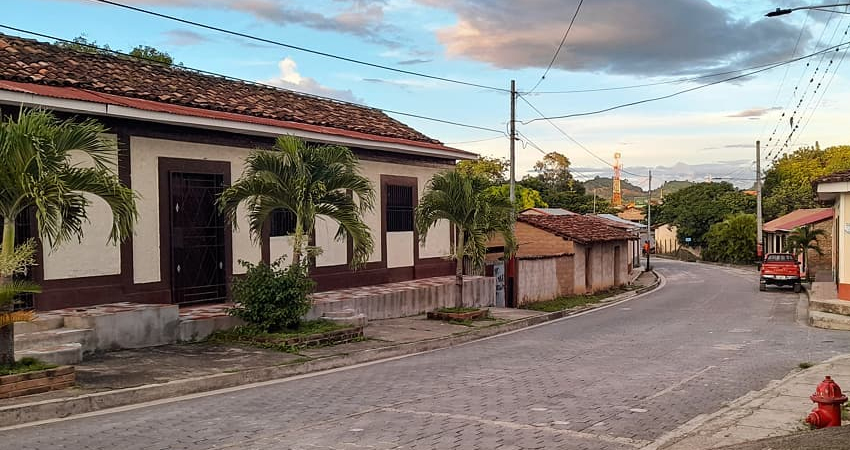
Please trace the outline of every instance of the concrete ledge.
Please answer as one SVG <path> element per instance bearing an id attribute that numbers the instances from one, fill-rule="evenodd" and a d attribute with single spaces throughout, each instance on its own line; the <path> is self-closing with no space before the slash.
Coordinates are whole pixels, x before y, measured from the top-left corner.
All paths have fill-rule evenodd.
<path id="1" fill-rule="evenodd" d="M 822 312 L 847 316 L 850 318 L 850 301 L 831 299 L 813 299 L 810 295 L 809 302 L 809 310 L 813 312 Z"/>
<path id="2" fill-rule="evenodd" d="M 579 314 L 638 296 L 637 290 L 612 297 L 600 303 L 577 308 L 538 315 L 484 328 L 476 328 L 462 334 L 365 350 L 356 353 L 335 355 L 287 365 L 252 369 L 234 373 L 225 373 L 137 387 L 9 406 L 0 408 L 0 424 L 10 426 L 92 412 L 105 409 L 227 388 L 253 383 L 285 378 L 310 373 L 450 347 Z M 659 287 L 662 279 L 656 275 L 655 283 L 642 289 L 642 294 Z"/>
<path id="3" fill-rule="evenodd" d="M 819 311 L 813 311 L 809 310 L 809 324 L 818 328 L 837 330 L 850 331 L 850 316 Z"/>

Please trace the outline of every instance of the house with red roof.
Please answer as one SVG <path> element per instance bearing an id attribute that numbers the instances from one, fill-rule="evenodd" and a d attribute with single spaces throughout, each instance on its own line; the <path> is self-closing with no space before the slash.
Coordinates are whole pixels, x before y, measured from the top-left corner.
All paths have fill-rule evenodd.
<path id="1" fill-rule="evenodd" d="M 518 215 L 515 229 L 517 245 L 516 257 L 517 261 L 514 281 L 516 305 L 548 300 L 561 296 L 590 293 L 626 284 L 630 281 L 632 262 L 629 256 L 629 248 L 637 238 L 631 231 L 615 226 L 608 220 L 593 216 L 575 215 Z M 492 239 L 489 247 L 499 247 L 499 237 Z"/>
<path id="2" fill-rule="evenodd" d="M 40 250 L 33 277 L 44 288 L 33 304 L 39 310 L 95 305 L 120 301 L 177 304 L 225 301 L 231 277 L 245 270 L 237 261 L 273 261 L 291 252 L 290 221 L 284 213 L 275 219 L 258 243 L 252 242 L 245 217 L 233 230 L 225 224 L 213 203 L 217 192 L 240 177 L 245 157 L 252 148 L 269 148 L 277 136 L 290 134 L 311 142 L 343 145 L 351 148 L 362 162 L 362 173 L 372 180 L 380 198 L 375 211 L 365 217 L 377 245 L 366 266 L 355 273 L 348 268 L 352 250 L 348 242 L 334 240 L 336 228 L 330 221 L 318 220 L 313 242 L 324 250 L 310 269 L 321 291 L 453 274 L 453 264 L 444 257 L 450 254 L 451 232 L 447 222 L 431 231 L 427 243 L 421 244 L 413 228 L 412 211 L 432 174 L 452 168 L 457 160 L 474 159 L 477 155 L 449 147 L 374 108 L 328 99 L 120 55 L 81 52 L 51 44 L 0 34 L 0 109 L 3 115 L 15 115 L 21 106 L 49 109 L 61 117 L 94 118 L 107 126 L 115 143 L 119 179 L 138 193 L 139 222 L 133 237 L 119 246 L 107 245 L 109 208 L 96 199 L 88 212 L 92 222 L 86 226 L 82 243 L 71 242 L 55 251 Z M 25 218 L 18 224 L 21 233 L 35 236 L 35 226 Z M 204 243 L 187 238 L 203 229 L 210 239 Z"/>
<path id="3" fill-rule="evenodd" d="M 831 253 L 835 276 L 833 280 L 837 289 L 837 298 L 844 300 L 850 300 L 850 171 L 842 171 L 819 178 L 812 183 L 819 200 L 827 204 L 831 204 L 834 217 L 832 248 Z"/>
<path id="4" fill-rule="evenodd" d="M 763 225 L 764 253 L 777 253 L 786 252 L 787 237 L 794 229 L 807 226 L 825 231 L 823 235 L 818 238 L 817 243 L 824 255 L 819 255 L 811 251 L 808 257 L 808 268 L 804 268 L 811 274 L 822 273 L 832 275 L 832 259 L 831 255 L 833 228 L 833 220 L 834 210 L 830 208 L 814 208 L 810 209 L 799 209 L 768 222 Z"/>

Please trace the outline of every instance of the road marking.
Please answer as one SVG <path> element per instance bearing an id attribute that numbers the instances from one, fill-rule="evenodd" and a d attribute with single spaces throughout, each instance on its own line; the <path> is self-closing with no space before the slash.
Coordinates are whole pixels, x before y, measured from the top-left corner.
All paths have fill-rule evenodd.
<path id="1" fill-rule="evenodd" d="M 515 430 L 544 430 L 550 433 L 576 438 L 624 445 L 636 448 L 640 448 L 650 444 L 650 441 L 600 434 L 553 428 L 545 424 L 526 424 L 497 420 L 493 420 L 471 415 L 461 414 L 410 410 L 391 408 L 382 408 L 382 411 L 399 414 L 406 414 L 430 417 L 438 417 L 479 423 L 484 425 Z"/>
<path id="2" fill-rule="evenodd" d="M 679 381 L 663 390 L 656 393 L 651 396 L 646 398 L 647 401 L 652 400 L 667 394 L 675 390 L 693 380 L 697 378 L 707 372 L 718 367 L 711 365 L 706 367 L 692 375 Z"/>

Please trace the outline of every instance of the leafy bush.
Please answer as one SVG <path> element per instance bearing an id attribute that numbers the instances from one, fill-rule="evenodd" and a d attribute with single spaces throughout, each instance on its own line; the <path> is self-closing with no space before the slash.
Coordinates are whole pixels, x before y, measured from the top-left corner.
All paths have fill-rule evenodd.
<path id="1" fill-rule="evenodd" d="M 728 217 L 725 221 L 712 225 L 706 236 L 707 246 L 702 253 L 703 259 L 707 261 L 734 263 L 752 263 L 756 257 L 756 216 L 751 214 L 737 214 Z"/>
<path id="2" fill-rule="evenodd" d="M 312 301 L 310 297 L 316 285 L 308 276 L 306 264 L 295 264 L 282 269 L 282 258 L 269 265 L 264 263 L 256 265 L 240 260 L 241 265 L 248 269 L 243 277 L 236 277 L 233 282 L 233 298 L 236 306 L 228 312 L 232 315 L 242 319 L 259 330 L 266 332 L 271 332 L 298 327 L 304 315 L 310 310 Z"/>

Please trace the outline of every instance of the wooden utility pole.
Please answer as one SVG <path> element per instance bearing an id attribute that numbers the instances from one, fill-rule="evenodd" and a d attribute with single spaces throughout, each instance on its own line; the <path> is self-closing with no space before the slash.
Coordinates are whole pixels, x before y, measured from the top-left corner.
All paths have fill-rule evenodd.
<path id="1" fill-rule="evenodd" d="M 515 118 L 516 106 L 516 93 L 515 80 L 511 80 L 510 107 L 510 134 L 509 138 L 510 142 L 510 201 L 512 205 L 515 204 L 515 158 L 516 122 Z"/>
<path id="2" fill-rule="evenodd" d="M 762 191 L 760 153 L 760 141 L 756 140 L 756 179 L 757 201 L 757 256 L 760 260 L 763 256 L 763 228 L 762 205 Z"/>
<path id="3" fill-rule="evenodd" d="M 649 170 L 649 175 L 648 179 L 649 187 L 649 191 L 647 207 L 647 240 L 649 244 L 646 254 L 646 266 L 645 270 L 649 272 L 651 268 L 650 263 L 650 256 L 652 245 L 651 217 L 651 202 L 652 180 L 651 170 Z"/>

